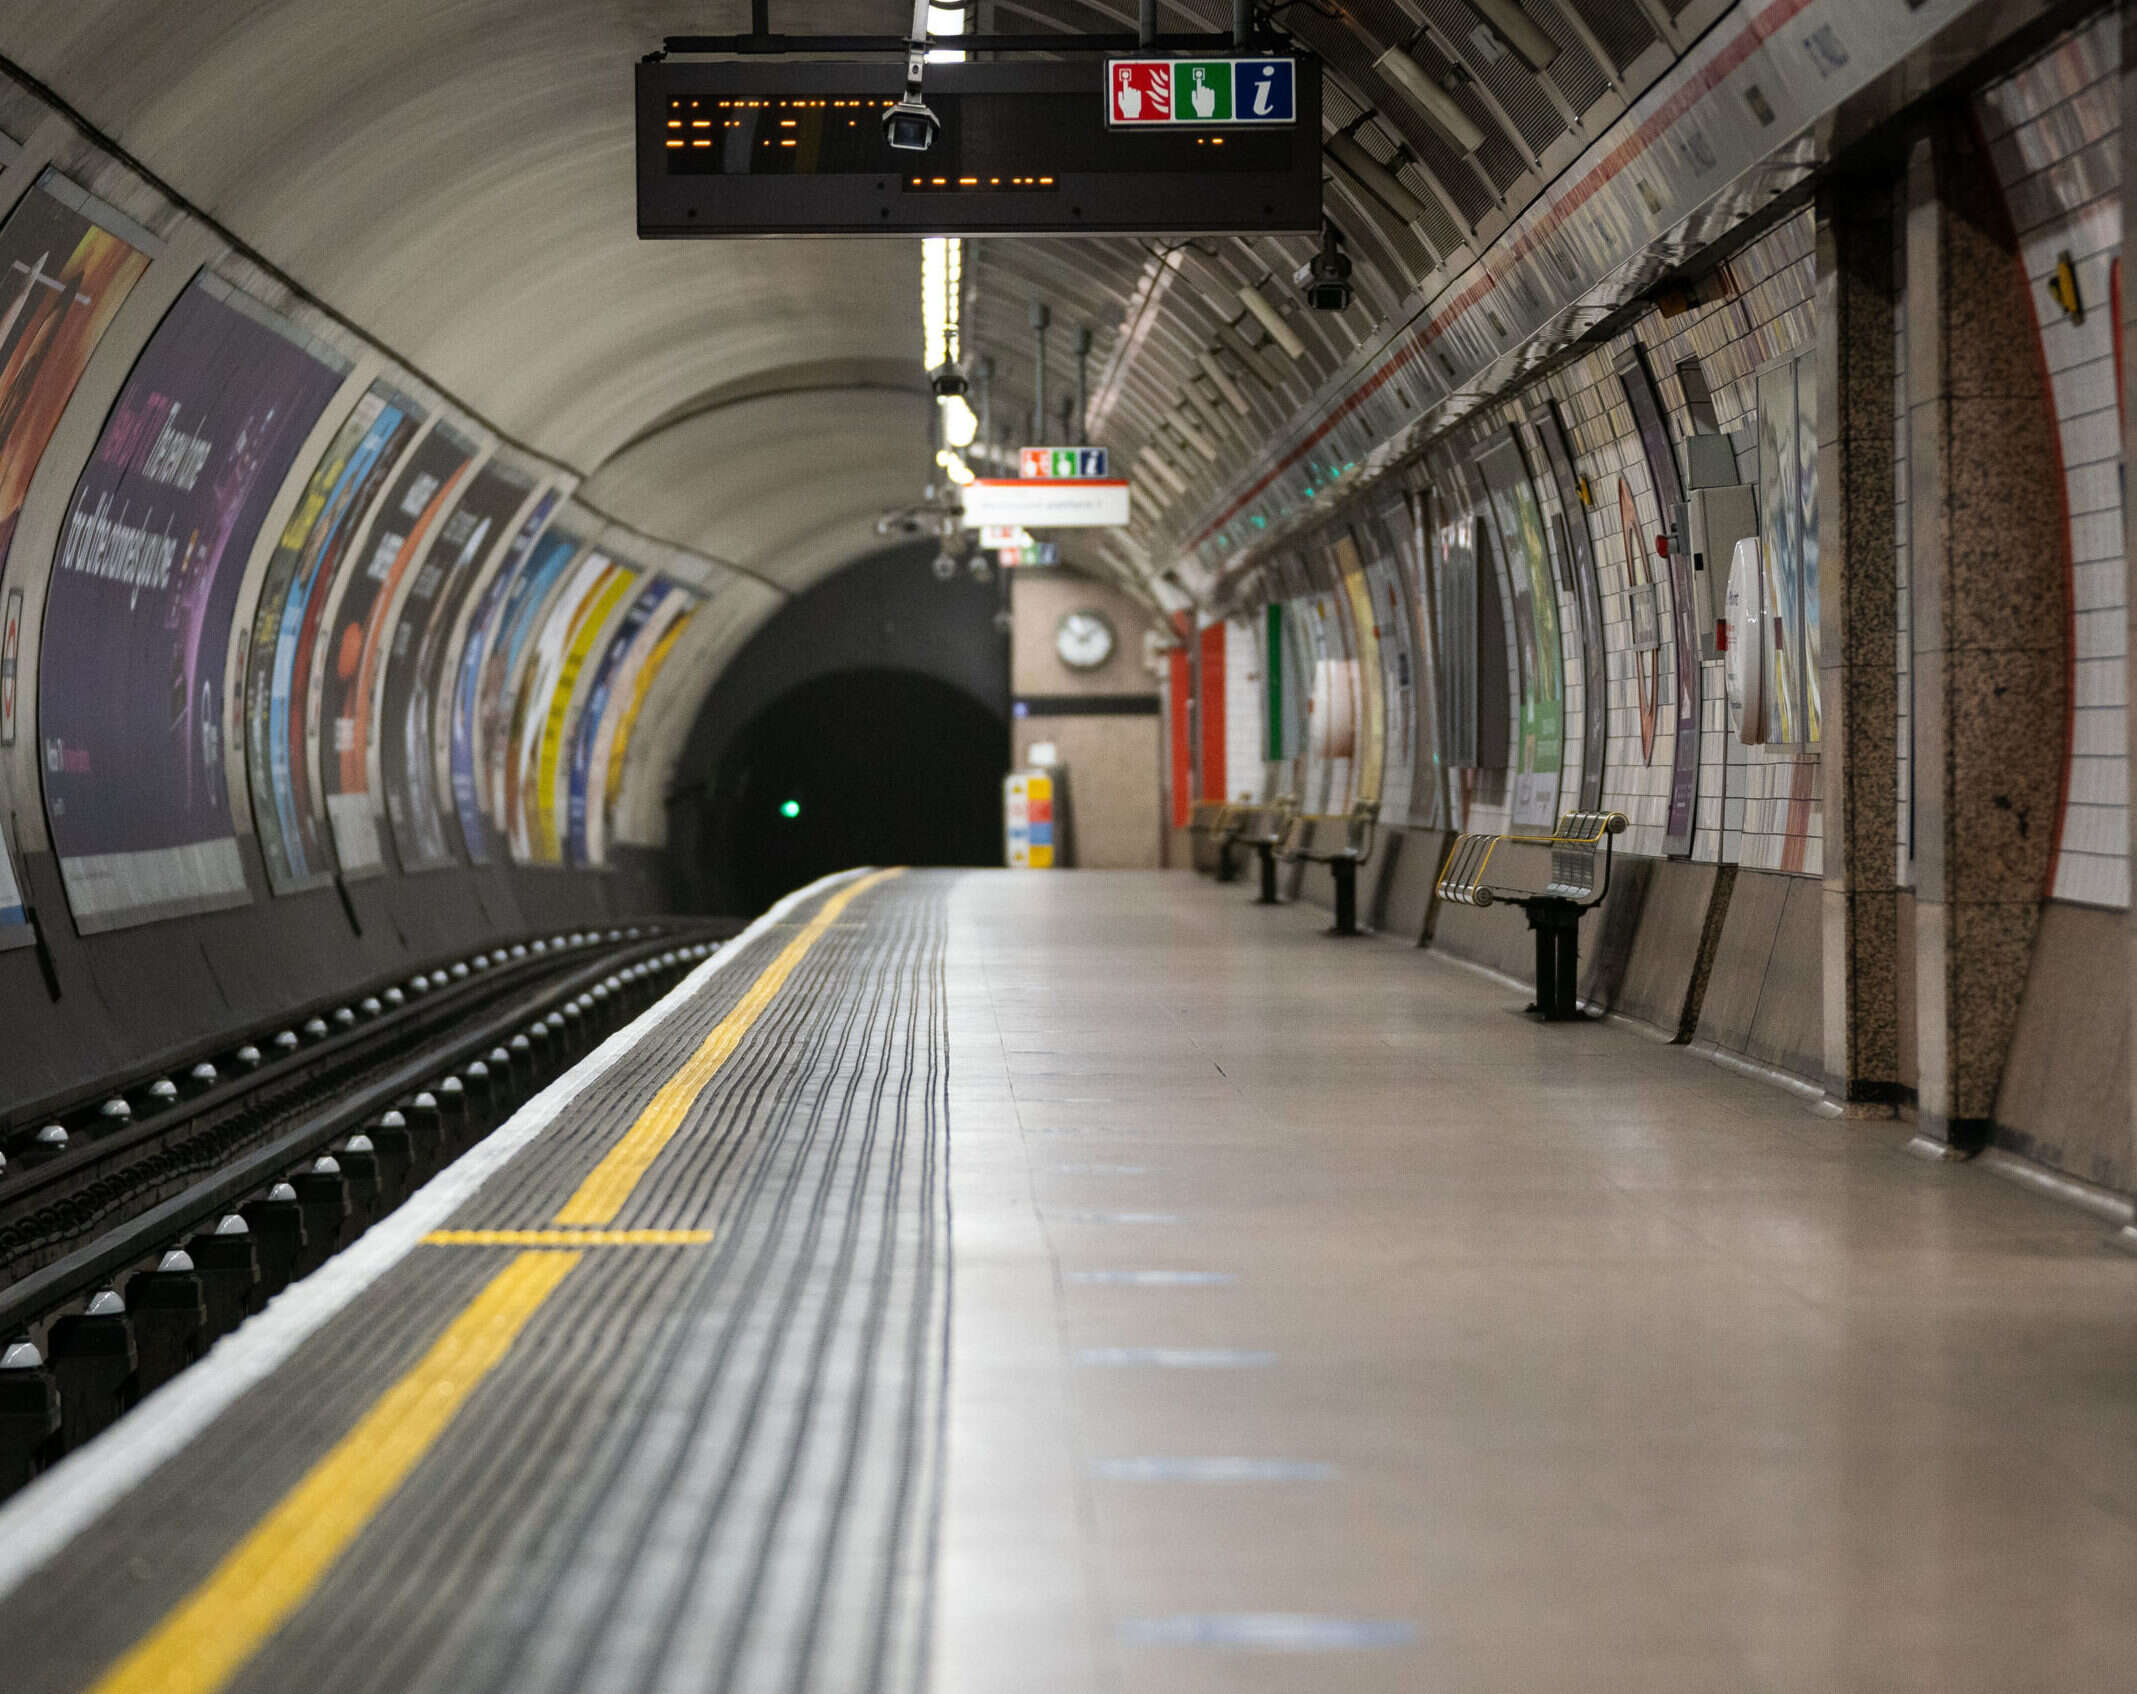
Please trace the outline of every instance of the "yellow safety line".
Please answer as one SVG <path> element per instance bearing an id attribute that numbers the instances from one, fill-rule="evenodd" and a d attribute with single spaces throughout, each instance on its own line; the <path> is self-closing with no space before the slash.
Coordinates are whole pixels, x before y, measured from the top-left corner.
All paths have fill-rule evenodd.
<path id="1" fill-rule="evenodd" d="M 431 1232 L 423 1237 L 424 1243 L 445 1246 L 509 1246 L 541 1249 L 598 1246 L 678 1246 L 710 1243 L 715 1236 L 710 1229 L 445 1229 Z"/>
<path id="2" fill-rule="evenodd" d="M 514 1258 L 455 1319 L 418 1363 L 382 1394 L 352 1430 L 325 1455 L 187 1598 L 94 1685 L 89 1694 L 212 1694 L 226 1685 L 309 1595 L 449 1426 L 467 1397 L 500 1361 L 532 1315 L 578 1261 L 579 1255 L 532 1251 Z"/>
<path id="3" fill-rule="evenodd" d="M 613 1221 L 650 1165 L 678 1131 L 689 1108 L 761 1016 L 819 938 L 856 898 L 899 872 L 893 869 L 876 872 L 836 892 L 768 967 L 739 1002 L 660 1088 L 646 1108 L 552 1219 L 558 1225 L 606 1225 Z"/>

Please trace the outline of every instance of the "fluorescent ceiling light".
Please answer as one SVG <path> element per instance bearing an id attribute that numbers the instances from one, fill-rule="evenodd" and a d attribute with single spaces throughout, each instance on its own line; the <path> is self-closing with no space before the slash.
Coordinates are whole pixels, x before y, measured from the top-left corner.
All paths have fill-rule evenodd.
<path id="1" fill-rule="evenodd" d="M 1373 198 L 1379 201 L 1405 223 L 1424 223 L 1429 218 L 1425 204 L 1403 184 L 1393 172 L 1376 161 L 1349 133 L 1337 131 L 1327 136 L 1325 152 Z"/>
<path id="2" fill-rule="evenodd" d="M 1384 79 L 1405 94 L 1421 111 L 1462 153 L 1474 152 L 1484 144 L 1485 135 L 1444 88 L 1440 87 L 1408 53 L 1399 48 L 1390 48 L 1374 61 L 1374 69 Z"/>
<path id="3" fill-rule="evenodd" d="M 1191 377 L 1182 390 L 1182 401 L 1192 409 L 1196 417 L 1213 441 L 1222 441 L 1225 435 L 1225 422 Z"/>
<path id="4" fill-rule="evenodd" d="M 1218 330 L 1219 339 L 1241 364 L 1272 390 L 1280 388 L 1282 381 L 1282 372 L 1231 323 L 1221 323 Z"/>
<path id="5" fill-rule="evenodd" d="M 1527 14 L 1516 0 L 1466 0 L 1471 9 L 1483 18 L 1497 35 L 1536 72 L 1542 72 L 1557 56 L 1559 47 Z"/>
<path id="6" fill-rule="evenodd" d="M 1177 495 L 1185 495 L 1188 485 L 1186 480 L 1164 456 L 1154 447 L 1146 447 L 1138 459 L 1138 466 L 1146 466 Z"/>
<path id="7" fill-rule="evenodd" d="M 1187 402 L 1184 396 L 1170 418 L 1172 426 L 1194 451 L 1213 464 L 1221 457 L 1212 437 L 1186 415 Z"/>
<path id="8" fill-rule="evenodd" d="M 1211 351 L 1205 349 L 1198 354 L 1198 363 L 1227 404 L 1241 416 L 1249 415 L 1249 406 L 1243 393 Z"/>
<path id="9" fill-rule="evenodd" d="M 1303 357 L 1306 351 L 1305 345 L 1277 310 L 1254 285 L 1245 285 L 1238 291 L 1241 301 L 1267 332 L 1275 343 L 1294 361 Z"/>
<path id="10" fill-rule="evenodd" d="M 930 5 L 927 12 L 927 29 L 930 42 L 965 34 L 965 11 L 961 8 L 952 8 Z M 931 47 L 925 56 L 930 63 L 962 63 L 969 55 L 962 49 Z"/>

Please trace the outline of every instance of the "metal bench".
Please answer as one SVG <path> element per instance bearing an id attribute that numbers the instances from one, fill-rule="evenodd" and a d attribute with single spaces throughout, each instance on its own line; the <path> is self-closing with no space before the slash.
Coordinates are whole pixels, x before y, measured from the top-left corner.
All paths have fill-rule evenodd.
<path id="1" fill-rule="evenodd" d="M 1465 833 L 1454 839 L 1436 884 L 1440 900 L 1482 908 L 1501 901 L 1522 906 L 1536 938 L 1537 1001 L 1528 1009 L 1545 1021 L 1578 1020 L 1578 925 L 1582 913 L 1599 903 L 1608 891 L 1615 836 L 1627 828 L 1627 819 L 1618 812 L 1575 812 L 1562 815 L 1554 833 L 1547 837 Z"/>
<path id="2" fill-rule="evenodd" d="M 1223 802 L 1204 800 L 1193 802 L 1189 822 L 1191 862 L 1194 871 L 1205 874 L 1216 873 L 1220 871 L 1220 847 L 1219 834 L 1224 816 L 1229 808 Z"/>
<path id="3" fill-rule="evenodd" d="M 1278 851 L 1285 859 L 1328 864 L 1335 884 L 1335 922 L 1329 933 L 1341 936 L 1359 935 L 1356 920 L 1356 872 L 1371 855 L 1376 838 L 1377 803 L 1361 802 L 1345 814 L 1299 814 L 1291 817 Z"/>
<path id="4" fill-rule="evenodd" d="M 1253 847 L 1260 861 L 1260 888 L 1257 904 L 1276 904 L 1275 851 L 1281 846 L 1293 806 L 1289 796 L 1279 796 L 1273 803 L 1257 805 L 1236 805 L 1227 808 L 1218 835 L 1217 881 L 1224 882 L 1235 880 L 1234 848 Z"/>

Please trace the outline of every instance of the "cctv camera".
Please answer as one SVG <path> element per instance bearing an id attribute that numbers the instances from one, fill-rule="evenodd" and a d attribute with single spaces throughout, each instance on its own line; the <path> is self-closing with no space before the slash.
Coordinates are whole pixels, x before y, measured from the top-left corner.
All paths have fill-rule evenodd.
<path id="1" fill-rule="evenodd" d="M 1347 310 L 1353 301 L 1352 263 L 1342 249 L 1342 237 L 1333 224 L 1326 224 L 1321 249 L 1297 275 L 1308 305 L 1315 310 L 1337 312 Z"/>
<path id="2" fill-rule="evenodd" d="M 961 398 L 969 392 L 969 385 L 965 374 L 957 365 L 946 363 L 932 374 L 931 383 L 933 393 L 939 399 Z"/>
<path id="3" fill-rule="evenodd" d="M 906 96 L 884 113 L 882 120 L 886 139 L 891 148 L 902 151 L 925 152 L 932 147 L 940 131 L 939 119 L 915 92 L 909 91 Z"/>
<path id="4" fill-rule="evenodd" d="M 931 568 L 936 579 L 943 582 L 951 582 L 957 576 L 958 561 L 948 550 L 938 551 L 933 560 Z"/>

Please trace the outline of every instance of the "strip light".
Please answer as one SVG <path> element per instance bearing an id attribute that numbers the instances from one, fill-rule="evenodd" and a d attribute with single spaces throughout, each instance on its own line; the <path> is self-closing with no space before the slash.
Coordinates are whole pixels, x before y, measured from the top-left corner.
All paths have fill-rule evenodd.
<path id="1" fill-rule="evenodd" d="M 1462 152 L 1471 154 L 1483 146 L 1486 136 L 1445 89 L 1438 85 L 1415 59 L 1399 47 L 1386 50 L 1374 62 L 1374 70 L 1411 99 L 1422 112 Z"/>
<path id="2" fill-rule="evenodd" d="M 961 357 L 961 304 L 963 281 L 963 241 L 956 238 L 925 238 L 922 244 L 922 308 L 925 370 L 931 373 Z M 963 396 L 938 398 L 943 449 L 936 457 L 953 481 L 961 484 L 972 480 L 972 473 L 954 450 L 970 447 L 978 435 L 978 419 Z M 965 33 L 965 11 L 931 5 L 926 16 L 930 42 Z M 929 47 L 927 62 L 962 63 L 969 57 L 962 48 Z"/>
<path id="3" fill-rule="evenodd" d="M 1244 394 L 1212 352 L 1206 349 L 1197 354 L 1198 364 L 1228 405 L 1241 416 L 1248 416 L 1250 409 Z"/>
<path id="4" fill-rule="evenodd" d="M 1305 344 L 1258 288 L 1247 284 L 1238 291 L 1241 301 L 1267 332 L 1275 343 L 1294 361 L 1301 359 L 1306 351 Z"/>
<path id="5" fill-rule="evenodd" d="M 1416 224 L 1428 222 L 1427 207 L 1388 168 L 1375 161 L 1349 133 L 1338 130 L 1326 137 L 1325 148 L 1328 156 L 1355 180 L 1364 191 L 1387 207 L 1406 223 Z"/>
<path id="6" fill-rule="evenodd" d="M 1559 46 L 1529 17 L 1516 0 L 1468 0 L 1468 4 L 1511 49 L 1524 60 L 1532 71 L 1540 73 L 1556 58 Z"/>

